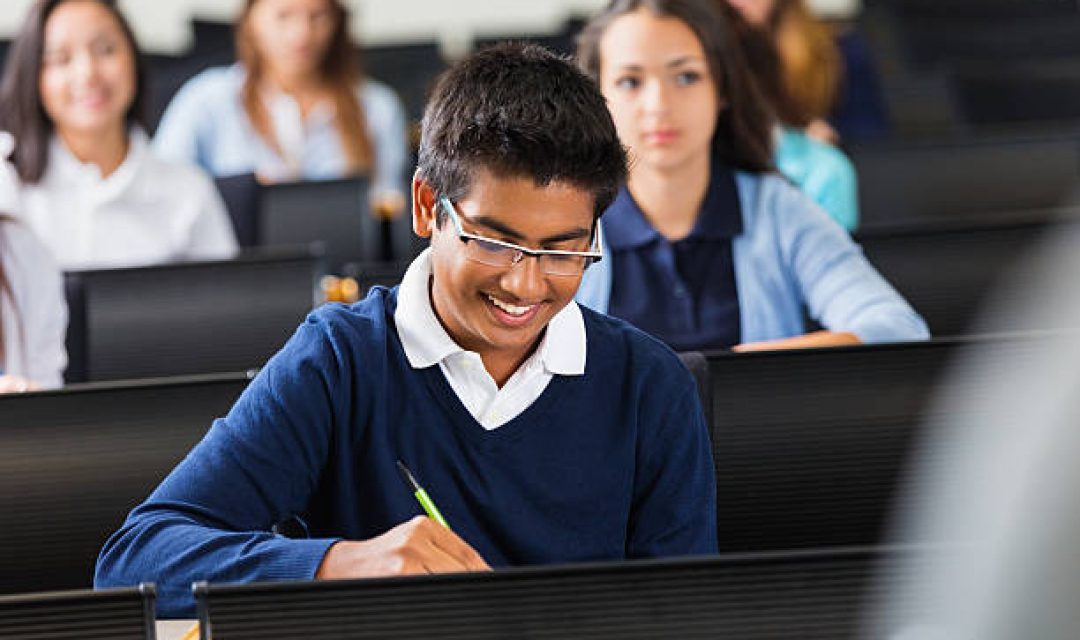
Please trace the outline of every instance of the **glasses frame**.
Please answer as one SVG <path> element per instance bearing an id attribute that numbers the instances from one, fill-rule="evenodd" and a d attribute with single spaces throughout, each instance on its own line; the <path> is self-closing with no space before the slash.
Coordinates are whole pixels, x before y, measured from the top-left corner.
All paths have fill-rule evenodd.
<path id="1" fill-rule="evenodd" d="M 521 262 L 527 255 L 538 259 L 538 265 L 542 267 L 539 258 L 546 255 L 559 256 L 572 256 L 586 258 L 581 274 L 592 264 L 599 261 L 603 258 L 602 246 L 602 227 L 599 220 L 595 221 L 594 234 L 590 251 L 577 251 L 538 249 L 533 249 L 512 243 L 465 232 L 462 226 L 461 217 L 448 197 L 442 195 L 439 199 L 439 204 L 446 210 L 454 226 L 459 239 L 466 244 L 471 240 L 480 243 L 486 243 L 514 251 L 513 258 L 507 268 L 511 268 Z M 551 273 L 542 269 L 546 275 L 559 276 L 573 276 L 578 274 Z M 473 260 L 485 265 L 496 267 L 501 265 L 491 265 L 473 258 Z"/>

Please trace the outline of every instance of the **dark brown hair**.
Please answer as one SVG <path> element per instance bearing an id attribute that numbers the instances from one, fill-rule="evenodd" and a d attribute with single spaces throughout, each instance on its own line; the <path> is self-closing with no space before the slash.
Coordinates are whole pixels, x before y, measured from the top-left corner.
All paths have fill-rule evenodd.
<path id="1" fill-rule="evenodd" d="M 768 101 L 779 121 L 786 125 L 802 128 L 806 127 L 814 118 L 801 103 L 792 99 L 785 86 L 782 63 L 774 33 L 770 28 L 756 26 L 750 23 L 726 0 L 716 0 L 720 10 L 729 21 L 744 53 L 744 57 L 762 94 Z M 770 23 L 776 15 L 775 11 L 770 18 Z"/>
<path id="2" fill-rule="evenodd" d="M 780 98 L 787 103 L 784 107 L 790 117 L 782 117 L 787 124 L 803 126 L 813 120 L 826 118 L 835 106 L 843 73 L 843 61 L 830 28 L 812 15 L 803 0 L 777 0 L 767 24 L 768 33 L 775 49 L 779 87 L 782 92 Z"/>
<path id="3" fill-rule="evenodd" d="M 10 47 L 0 88 L 0 129 L 11 133 L 15 139 L 15 148 L 11 158 L 20 179 L 26 183 L 33 184 L 39 182 L 47 167 L 49 143 L 54 126 L 44 110 L 39 89 L 39 83 L 43 67 L 46 23 L 55 9 L 68 0 L 40 0 L 31 7 L 23 24 Z M 132 30 L 117 7 L 115 0 L 93 0 L 102 6 L 117 22 L 134 58 L 136 78 L 134 98 L 125 116 L 128 127 L 136 124 L 145 126 L 144 109 L 145 66 Z"/>
<path id="4" fill-rule="evenodd" d="M 335 119 L 341 143 L 351 170 L 360 173 L 370 170 L 373 165 L 372 143 L 367 130 L 364 110 L 356 94 L 356 87 L 362 76 L 357 50 L 348 33 L 348 12 L 340 0 L 325 0 L 331 8 L 335 25 L 331 40 L 319 69 L 320 78 L 330 91 L 335 108 Z M 251 25 L 251 14 L 259 0 L 247 0 L 236 24 L 236 41 L 237 57 L 246 69 L 246 77 L 242 90 L 243 106 L 255 130 L 264 141 L 281 156 L 285 155 L 274 134 L 268 113 L 260 92 L 266 70 Z"/>
<path id="5" fill-rule="evenodd" d="M 567 183 L 592 194 L 597 218 L 610 205 L 626 178 L 627 157 L 604 99 L 595 84 L 571 62 L 539 46 L 508 43 L 481 50 L 453 66 L 437 81 L 423 116 L 420 151 L 416 177 L 453 202 L 467 195 L 476 171 L 483 168 L 500 178 L 529 178 L 539 187 L 555 182 Z M 446 215 L 439 209 L 439 225 Z"/>
<path id="6" fill-rule="evenodd" d="M 600 82 L 600 42 L 605 31 L 617 18 L 644 9 L 658 16 L 678 19 L 693 31 L 704 49 L 709 69 L 719 93 L 725 104 L 718 115 L 712 146 L 715 157 L 735 168 L 753 172 L 764 172 L 772 169 L 772 130 L 773 116 L 768 103 L 753 80 L 739 43 L 722 13 L 716 7 L 715 0 L 613 0 L 604 10 L 590 20 L 578 38 L 578 63 L 596 82 Z"/>

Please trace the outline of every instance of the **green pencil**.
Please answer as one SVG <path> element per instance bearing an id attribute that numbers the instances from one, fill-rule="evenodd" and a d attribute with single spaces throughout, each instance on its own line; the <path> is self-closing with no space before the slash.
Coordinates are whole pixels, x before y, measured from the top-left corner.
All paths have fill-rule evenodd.
<path id="1" fill-rule="evenodd" d="M 435 521 L 448 529 L 450 527 L 427 493 L 419 484 L 409 470 L 401 460 L 397 460 L 396 464 L 405 482 L 413 492 L 413 494 L 419 502 L 428 516 Z"/>

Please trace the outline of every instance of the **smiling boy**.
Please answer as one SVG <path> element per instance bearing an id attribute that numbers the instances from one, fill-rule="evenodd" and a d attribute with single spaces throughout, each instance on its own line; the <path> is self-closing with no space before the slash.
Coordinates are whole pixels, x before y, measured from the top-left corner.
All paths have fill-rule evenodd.
<path id="1" fill-rule="evenodd" d="M 261 372 L 231 410 L 106 544 L 95 572 L 97 587 L 157 581 L 160 616 L 192 615 L 190 584 L 197 580 L 243 582 L 261 580 L 352 577 L 486 569 L 497 566 L 709 553 L 715 551 L 715 487 L 707 431 L 692 378 L 669 349 L 621 321 L 580 308 L 572 301 L 585 268 L 599 257 L 598 218 L 625 179 L 625 155 L 599 90 L 570 64 L 540 48 L 505 45 L 478 53 L 453 68 L 439 81 L 425 114 L 419 164 L 412 186 L 414 230 L 431 241 L 395 289 L 377 289 L 352 307 L 332 305 L 316 310 Z M 421 508 L 397 474 L 398 459 L 409 467 L 448 520 L 449 529 L 418 515 Z M 273 524 L 292 519 L 302 521 L 307 537 L 293 540 L 271 532 Z"/>

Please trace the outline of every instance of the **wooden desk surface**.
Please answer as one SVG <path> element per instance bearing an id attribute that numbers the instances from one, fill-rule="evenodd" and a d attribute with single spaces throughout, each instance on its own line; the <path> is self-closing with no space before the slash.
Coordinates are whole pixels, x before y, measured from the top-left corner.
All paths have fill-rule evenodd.
<path id="1" fill-rule="evenodd" d="M 198 636 L 197 622 L 194 620 L 159 620 L 155 623 L 157 640 L 197 640 Z"/>

